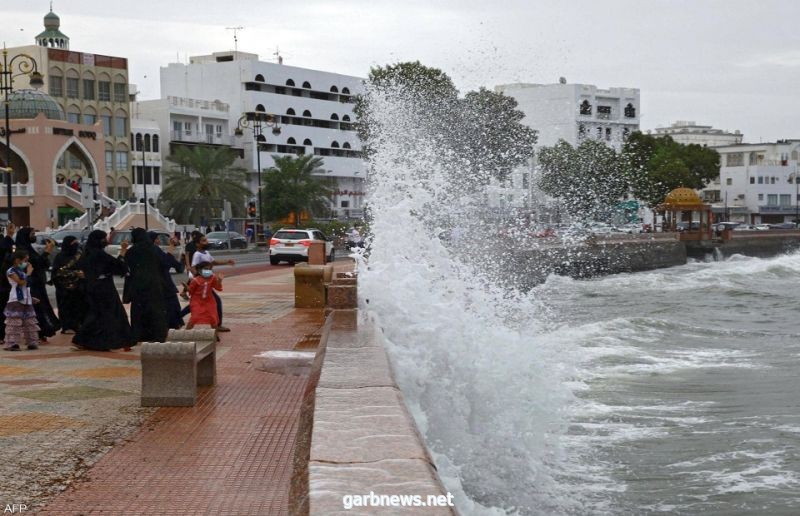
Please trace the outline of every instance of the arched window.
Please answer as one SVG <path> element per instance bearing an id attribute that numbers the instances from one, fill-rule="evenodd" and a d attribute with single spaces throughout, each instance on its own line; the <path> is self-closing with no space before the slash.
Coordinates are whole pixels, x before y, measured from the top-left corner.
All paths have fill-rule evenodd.
<path id="1" fill-rule="evenodd" d="M 290 136 L 287 140 L 287 145 L 296 145 L 296 141 L 295 138 L 291 137 Z"/>
<path id="2" fill-rule="evenodd" d="M 308 81 L 304 81 L 302 85 L 302 87 L 307 89 L 311 89 L 311 86 L 309 82 Z"/>
<path id="3" fill-rule="evenodd" d="M 338 115 L 335 113 L 333 113 L 330 118 L 332 120 L 337 120 L 338 122 L 339 118 Z"/>
<path id="4" fill-rule="evenodd" d="M 581 115 L 591 115 L 592 113 L 592 107 L 588 100 L 584 100 L 580 105 L 579 107 L 579 111 Z"/>
<path id="5" fill-rule="evenodd" d="M 346 149 L 350 149 L 351 148 L 351 144 L 350 146 L 349 142 L 345 142 L 344 144 L 343 142 L 342 148 Z"/>
<path id="6" fill-rule="evenodd" d="M 350 92 L 349 88 L 345 87 L 343 89 L 342 87 L 341 93 L 344 94 L 349 95 L 350 93 Z"/>
<path id="7" fill-rule="evenodd" d="M 337 86 L 333 85 L 330 89 L 330 92 L 334 93 L 338 93 L 339 90 L 338 90 Z"/>
<path id="8" fill-rule="evenodd" d="M 340 146 L 338 142 L 337 141 L 333 141 L 331 144 L 331 148 L 339 148 Z"/>
<path id="9" fill-rule="evenodd" d="M 295 82 L 291 79 L 288 79 L 286 82 L 286 86 L 294 87 L 295 86 Z"/>
<path id="10" fill-rule="evenodd" d="M 145 134 L 144 139 L 144 143 L 146 153 L 151 151 L 151 135 L 149 134 Z"/>
<path id="11" fill-rule="evenodd" d="M 289 108 L 286 112 L 286 114 L 291 116 L 295 116 L 296 114 L 295 110 L 293 108 Z"/>
<path id="12" fill-rule="evenodd" d="M 257 74 L 254 80 L 257 82 L 265 82 L 264 76 L 260 74 Z"/>
<path id="13" fill-rule="evenodd" d="M 157 135 L 153 135 L 152 138 L 152 151 L 155 152 L 159 152 L 159 136 Z"/>
<path id="14" fill-rule="evenodd" d="M 628 103 L 626 107 L 624 109 L 624 116 L 627 118 L 635 118 L 636 116 L 636 110 L 634 106 L 630 103 Z"/>
<path id="15" fill-rule="evenodd" d="M 136 133 L 134 140 L 135 142 L 135 150 L 138 151 L 142 151 L 143 142 L 142 135 L 141 133 Z"/>
<path id="16" fill-rule="evenodd" d="M 258 112 L 262 112 L 262 113 L 266 112 L 265 108 L 262 104 L 258 104 L 255 108 L 255 111 Z"/>
<path id="17" fill-rule="evenodd" d="M 311 140 L 309 139 L 305 139 L 303 143 L 306 146 L 312 146 L 313 144 Z"/>
<path id="18" fill-rule="evenodd" d="M 304 110 L 303 115 L 305 117 L 312 117 L 312 115 L 310 111 L 308 110 Z"/>
<path id="19" fill-rule="evenodd" d="M 344 115 L 343 114 L 342 121 L 346 121 L 349 122 L 350 120 L 350 119 L 349 115 Z"/>

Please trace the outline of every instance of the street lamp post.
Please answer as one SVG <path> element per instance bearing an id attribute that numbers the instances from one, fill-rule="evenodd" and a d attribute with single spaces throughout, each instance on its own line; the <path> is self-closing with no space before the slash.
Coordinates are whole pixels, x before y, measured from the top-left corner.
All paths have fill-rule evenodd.
<path id="1" fill-rule="evenodd" d="M 8 222 L 12 221 L 12 178 L 11 157 L 10 136 L 12 132 L 10 127 L 9 96 L 13 91 L 13 78 L 22 75 L 28 75 L 31 87 L 38 89 L 44 85 L 43 77 L 38 71 L 37 64 L 33 57 L 22 53 L 9 58 L 7 49 L 4 43 L 2 54 L 2 65 L 0 65 L 0 90 L 4 95 L 4 101 L 5 121 L 4 132 L 6 148 L 6 178 Z M 13 132 L 23 132 L 21 129 Z"/>
<path id="2" fill-rule="evenodd" d="M 146 185 L 147 185 L 146 171 L 145 152 L 144 138 L 142 133 L 137 133 L 136 142 L 137 146 L 141 145 L 142 155 L 142 164 L 141 168 L 142 174 L 142 180 L 144 200 L 144 210 L 145 226 L 145 230 L 149 230 L 148 221 L 148 202 Z"/>
<path id="3" fill-rule="evenodd" d="M 242 115 L 238 121 L 236 130 L 234 134 L 238 136 L 243 135 L 243 129 L 252 127 L 253 135 L 256 147 L 257 185 L 257 213 L 259 224 L 263 231 L 263 219 L 262 196 L 261 173 L 260 148 L 261 144 L 265 143 L 266 139 L 263 134 L 263 126 L 272 127 L 273 136 L 281 134 L 281 128 L 275 116 L 261 111 L 254 112 L 247 112 Z M 257 234 L 257 231 L 253 233 Z"/>

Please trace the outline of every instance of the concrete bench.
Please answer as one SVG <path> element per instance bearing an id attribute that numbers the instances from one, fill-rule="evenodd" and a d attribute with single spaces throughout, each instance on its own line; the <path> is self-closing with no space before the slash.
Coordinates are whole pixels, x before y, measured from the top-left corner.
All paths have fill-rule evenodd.
<path id="1" fill-rule="evenodd" d="M 141 406 L 195 406 L 197 398 L 197 386 L 214 386 L 216 379 L 216 335 L 214 329 L 194 329 L 190 330 L 170 330 L 166 342 L 142 343 L 141 353 L 142 381 Z"/>

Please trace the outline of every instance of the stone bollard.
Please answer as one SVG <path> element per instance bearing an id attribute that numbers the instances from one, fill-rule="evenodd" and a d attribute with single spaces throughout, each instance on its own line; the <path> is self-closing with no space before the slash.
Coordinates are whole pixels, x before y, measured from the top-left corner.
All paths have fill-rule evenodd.
<path id="1" fill-rule="evenodd" d="M 162 406 L 192 406 L 196 403 L 197 391 L 197 374 L 195 364 L 196 347 L 194 342 L 175 342 L 155 343 L 145 342 L 141 344 L 142 383 L 141 398 L 141 406 L 145 407 Z"/>
<path id="2" fill-rule="evenodd" d="M 300 263 L 296 265 L 294 269 L 295 285 L 295 308 L 324 308 L 326 296 L 324 281 L 324 271 L 323 267 L 313 267 L 307 264 Z"/>
<path id="3" fill-rule="evenodd" d="M 211 357 L 198 362 L 197 371 L 197 385 L 202 386 L 210 386 L 216 384 L 216 356 L 215 356 L 217 337 L 215 330 L 210 328 L 196 328 L 192 329 L 170 329 L 167 338 L 167 342 L 186 342 L 184 341 L 196 342 L 199 350 L 208 345 L 210 346 Z"/>
<path id="4" fill-rule="evenodd" d="M 308 261 L 309 265 L 323 265 L 326 263 L 325 246 L 325 242 L 319 242 L 315 241 L 310 244 L 308 251 Z"/>
<path id="5" fill-rule="evenodd" d="M 358 307 L 357 286 L 357 282 L 356 278 L 347 278 L 337 277 L 327 288 L 327 308 L 337 310 L 354 309 Z"/>

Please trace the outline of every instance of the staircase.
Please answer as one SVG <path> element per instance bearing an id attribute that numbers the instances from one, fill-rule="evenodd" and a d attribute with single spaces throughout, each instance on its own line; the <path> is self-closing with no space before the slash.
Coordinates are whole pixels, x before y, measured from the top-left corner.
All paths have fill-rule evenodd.
<path id="1" fill-rule="evenodd" d="M 91 225 L 93 229 L 98 229 L 108 232 L 113 228 L 118 229 L 133 227 L 144 227 L 145 204 L 141 202 L 127 202 L 121 206 L 115 201 L 103 196 L 103 203 L 107 203 L 107 199 L 117 206 L 116 210 L 110 215 L 97 221 Z M 176 227 L 176 221 L 165 216 L 155 207 L 147 206 L 147 220 L 149 229 L 161 229 L 173 233 Z M 66 230 L 77 231 L 87 228 L 90 224 L 88 211 L 83 215 L 63 225 L 59 230 Z"/>

